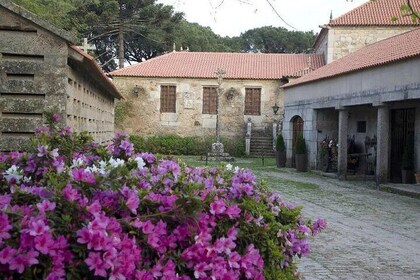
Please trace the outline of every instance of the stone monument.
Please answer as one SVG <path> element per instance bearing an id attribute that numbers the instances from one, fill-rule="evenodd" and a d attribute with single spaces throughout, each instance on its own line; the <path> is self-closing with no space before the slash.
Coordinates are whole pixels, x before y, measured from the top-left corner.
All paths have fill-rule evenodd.
<path id="1" fill-rule="evenodd" d="M 207 159 L 211 161 L 234 161 L 234 158 L 229 155 L 229 154 L 224 152 L 224 147 L 220 140 L 221 130 L 221 119 L 220 115 L 221 111 L 221 104 L 220 99 L 222 94 L 222 90 L 221 85 L 223 80 L 223 76 L 226 72 L 222 69 L 218 68 L 215 73 L 216 74 L 218 79 L 217 98 L 217 107 L 216 130 L 216 142 L 212 144 L 211 151 L 208 155 Z"/>

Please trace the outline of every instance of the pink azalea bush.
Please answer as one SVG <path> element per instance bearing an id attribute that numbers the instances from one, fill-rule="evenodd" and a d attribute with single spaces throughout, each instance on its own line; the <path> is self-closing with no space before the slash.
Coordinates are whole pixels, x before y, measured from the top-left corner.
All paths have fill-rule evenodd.
<path id="1" fill-rule="evenodd" d="M 135 151 L 126 134 L 118 133 L 112 143 L 106 147 L 95 144 L 85 135 L 74 134 L 67 128 L 59 131 L 52 127 L 38 129 L 32 152 L 13 152 L 0 154 L 0 279 L 183 279 L 297 279 L 294 258 L 309 255 L 308 236 L 316 234 L 326 226 L 324 219 L 315 222 L 305 221 L 301 216 L 300 209 L 283 200 L 279 194 L 271 192 L 257 184 L 254 174 L 246 169 L 189 167 L 171 158 L 158 158 L 153 154 Z"/>

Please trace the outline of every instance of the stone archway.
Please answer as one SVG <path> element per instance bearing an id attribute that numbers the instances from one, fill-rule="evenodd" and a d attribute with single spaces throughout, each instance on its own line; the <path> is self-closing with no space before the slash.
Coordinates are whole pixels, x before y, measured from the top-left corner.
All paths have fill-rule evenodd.
<path id="1" fill-rule="evenodd" d="M 291 121 L 293 127 L 292 130 L 292 167 L 295 167 L 295 154 L 296 140 L 298 135 L 303 134 L 304 121 L 303 120 L 300 116 L 294 116 Z"/>

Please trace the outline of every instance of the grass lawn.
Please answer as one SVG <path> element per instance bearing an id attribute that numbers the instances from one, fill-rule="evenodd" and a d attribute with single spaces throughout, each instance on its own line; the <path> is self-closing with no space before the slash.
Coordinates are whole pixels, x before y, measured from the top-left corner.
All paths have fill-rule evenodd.
<path id="1" fill-rule="evenodd" d="M 230 163 L 234 166 L 238 166 L 242 168 L 248 168 L 254 170 L 269 170 L 273 171 L 277 170 L 274 158 L 264 158 L 264 160 L 261 158 L 235 158 L 235 161 Z M 206 164 L 205 160 L 201 160 L 199 156 L 177 156 L 177 158 L 191 166 L 206 166 Z M 207 164 L 207 166 L 220 166 L 220 162 L 210 161 Z"/>

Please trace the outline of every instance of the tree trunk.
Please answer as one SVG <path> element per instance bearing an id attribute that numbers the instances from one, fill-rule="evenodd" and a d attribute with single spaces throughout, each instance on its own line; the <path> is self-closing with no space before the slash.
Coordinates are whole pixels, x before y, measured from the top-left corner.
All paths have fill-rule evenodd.
<path id="1" fill-rule="evenodd" d="M 124 35 L 122 23 L 121 23 L 119 27 L 118 40 L 118 53 L 119 65 L 119 69 L 125 68 L 124 67 Z"/>

